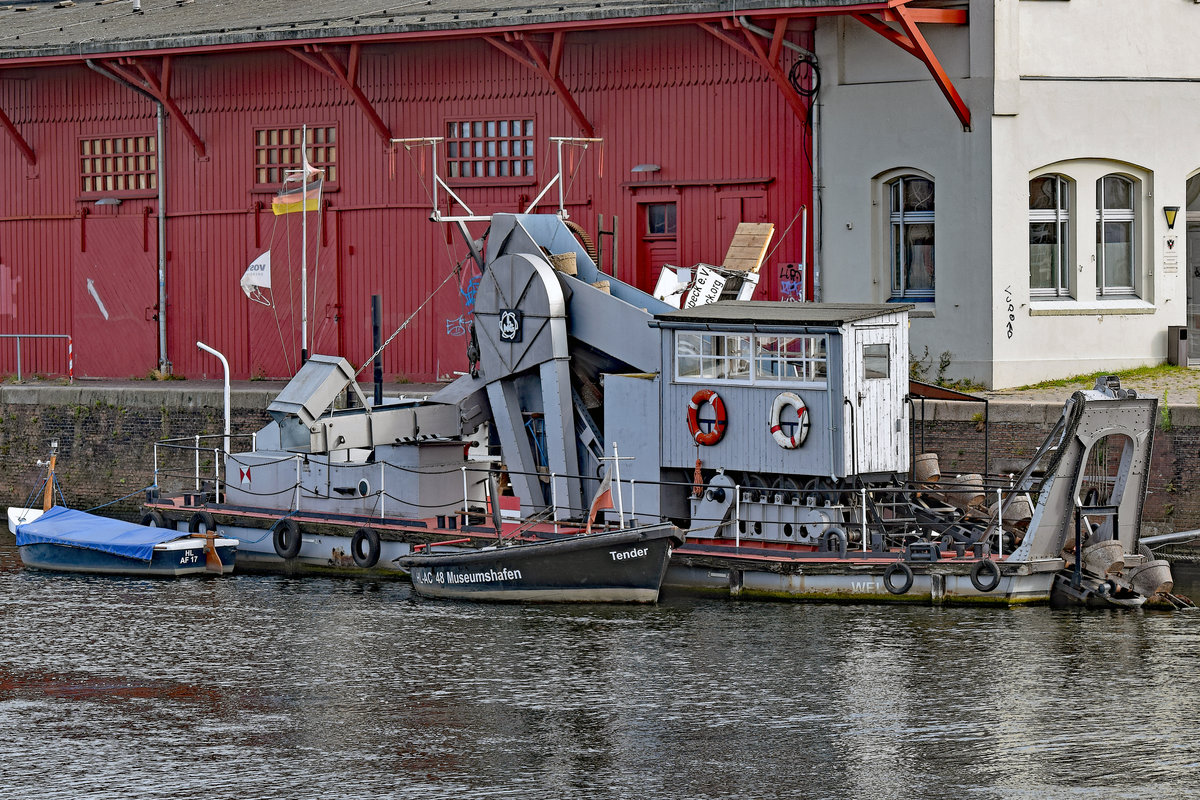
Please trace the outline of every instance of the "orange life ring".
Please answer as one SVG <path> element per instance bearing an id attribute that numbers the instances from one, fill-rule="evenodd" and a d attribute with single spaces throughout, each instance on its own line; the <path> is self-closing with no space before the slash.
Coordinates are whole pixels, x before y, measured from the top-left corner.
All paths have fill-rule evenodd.
<path id="1" fill-rule="evenodd" d="M 725 406 L 721 398 L 714 390 L 702 389 L 694 394 L 688 406 L 687 419 L 688 428 L 695 441 L 699 444 L 709 446 L 714 445 L 722 439 L 727 425 L 727 418 Z M 709 433 L 702 432 L 699 424 L 698 411 L 706 402 L 712 405 L 716 418 L 713 428 Z"/>

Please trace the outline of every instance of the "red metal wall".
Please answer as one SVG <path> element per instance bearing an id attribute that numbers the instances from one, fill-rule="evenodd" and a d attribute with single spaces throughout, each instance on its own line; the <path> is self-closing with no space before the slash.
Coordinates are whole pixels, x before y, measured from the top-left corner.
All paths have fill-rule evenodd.
<path id="1" fill-rule="evenodd" d="M 177 373 L 190 377 L 219 377 L 218 361 L 195 348 L 198 339 L 225 352 L 238 378 L 287 376 L 295 367 L 298 326 L 299 284 L 300 215 L 272 216 L 269 195 L 253 191 L 255 126 L 337 125 L 338 179 L 310 241 L 320 241 L 318 270 L 309 270 L 318 297 L 309 309 L 315 352 L 341 352 L 358 366 L 370 355 L 370 295 L 382 294 L 386 337 L 443 281 L 466 251 L 443 227 L 430 222 L 428 156 L 390 149 L 335 81 L 283 52 L 179 58 L 173 65 L 172 95 L 208 148 L 202 160 L 171 119 L 162 146 L 167 174 L 168 355 Z M 605 144 L 588 151 L 569 186 L 568 210 L 595 238 L 598 214 L 619 218 L 619 276 L 652 289 L 649 270 L 638 270 L 639 216 L 647 202 L 677 202 L 679 263 L 720 262 L 739 217 L 776 223 L 776 241 L 811 193 L 804 127 L 759 65 L 696 26 L 568 34 L 561 77 Z M 154 133 L 154 104 L 84 67 L 7 72 L 0 80 L 0 102 L 37 153 L 37 166 L 28 166 L 12 143 L 0 137 L 0 260 L 0 333 L 69 333 L 76 339 L 76 376 L 141 377 L 157 366 L 155 197 L 125 199 L 120 206 L 99 206 L 80 196 L 78 138 Z M 536 182 L 455 187 L 476 213 L 520 210 L 554 172 L 548 137 L 581 135 L 564 105 L 543 78 L 479 39 L 433 44 L 373 46 L 364 48 L 359 83 L 396 137 L 444 135 L 448 120 L 534 118 Z M 385 371 L 390 377 L 425 380 L 463 369 L 472 275 L 466 271 L 442 288 L 384 354 Z M 237 283 L 250 260 L 271 246 L 278 313 L 246 301 Z M 799 222 L 766 263 L 758 299 L 780 299 L 780 267 L 803 260 Z M 62 342 L 24 343 L 21 364 L 24 372 L 63 373 L 65 366 Z M 0 372 L 15 373 L 15 347 L 0 339 Z M 633 165 L 660 164 L 657 173 L 630 173 Z"/>

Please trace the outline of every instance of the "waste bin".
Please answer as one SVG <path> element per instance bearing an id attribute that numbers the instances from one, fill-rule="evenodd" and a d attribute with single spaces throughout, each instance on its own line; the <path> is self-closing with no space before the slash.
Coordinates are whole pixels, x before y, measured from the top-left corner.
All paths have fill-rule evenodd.
<path id="1" fill-rule="evenodd" d="M 1169 326 L 1167 340 L 1167 362 L 1172 365 L 1187 366 L 1188 362 L 1188 330 L 1186 326 Z"/>

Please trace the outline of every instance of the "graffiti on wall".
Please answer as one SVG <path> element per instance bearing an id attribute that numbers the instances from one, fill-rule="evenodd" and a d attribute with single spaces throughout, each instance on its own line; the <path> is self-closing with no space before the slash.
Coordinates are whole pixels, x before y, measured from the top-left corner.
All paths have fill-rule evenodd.
<path id="1" fill-rule="evenodd" d="M 780 267 L 779 278 L 780 300 L 790 302 L 802 302 L 806 301 L 804 266 L 800 264 L 785 264 Z"/>

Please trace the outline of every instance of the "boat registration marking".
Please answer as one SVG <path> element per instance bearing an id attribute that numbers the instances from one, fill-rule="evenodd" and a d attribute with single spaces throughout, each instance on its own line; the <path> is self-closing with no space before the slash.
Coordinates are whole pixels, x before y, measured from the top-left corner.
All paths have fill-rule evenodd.
<path id="1" fill-rule="evenodd" d="M 625 551 L 609 551 L 612 560 L 619 561 L 628 560 L 645 557 L 649 553 L 649 548 L 635 548 Z"/>

